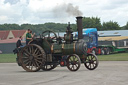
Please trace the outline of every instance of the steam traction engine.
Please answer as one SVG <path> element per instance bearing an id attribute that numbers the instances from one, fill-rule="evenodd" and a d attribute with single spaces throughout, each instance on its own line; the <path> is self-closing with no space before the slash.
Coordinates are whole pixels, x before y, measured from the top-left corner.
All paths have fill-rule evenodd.
<path id="1" fill-rule="evenodd" d="M 71 71 L 76 71 L 80 68 L 81 62 L 82 61 L 87 69 L 92 70 L 94 70 L 98 65 L 98 61 L 96 55 L 92 54 L 87 54 L 87 47 L 86 43 L 82 38 L 82 17 L 76 17 L 77 19 L 78 38 L 78 40 L 73 40 L 73 36 L 72 31 L 70 27 L 70 23 L 69 26 L 67 28 L 63 41 L 61 37 L 57 37 L 56 33 L 48 30 L 43 32 L 41 37 L 40 38 L 32 39 L 34 40 L 30 42 L 30 44 L 24 47 L 19 51 L 17 59 L 18 64 L 23 67 L 24 70 L 31 72 L 35 72 L 40 70 L 41 69 L 45 70 L 43 71 L 48 71 L 54 69 L 58 65 L 63 66 L 67 66 L 67 68 Z"/>

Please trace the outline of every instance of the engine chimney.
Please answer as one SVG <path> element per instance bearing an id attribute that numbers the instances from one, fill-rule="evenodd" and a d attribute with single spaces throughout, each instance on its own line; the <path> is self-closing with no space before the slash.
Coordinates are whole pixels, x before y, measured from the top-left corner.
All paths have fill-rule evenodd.
<path id="1" fill-rule="evenodd" d="M 77 21 L 77 25 L 78 35 L 78 39 L 82 39 L 83 38 L 82 25 L 82 19 L 83 17 L 82 16 L 78 16 L 77 18 L 76 16 Z"/>

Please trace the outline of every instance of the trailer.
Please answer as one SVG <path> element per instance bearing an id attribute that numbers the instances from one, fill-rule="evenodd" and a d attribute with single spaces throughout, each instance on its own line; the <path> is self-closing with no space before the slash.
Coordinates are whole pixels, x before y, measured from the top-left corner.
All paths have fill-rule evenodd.
<path id="1" fill-rule="evenodd" d="M 104 50 L 101 50 L 101 54 L 103 54 L 107 55 L 111 53 L 123 52 L 127 52 L 128 50 L 128 37 L 116 36 L 112 36 L 114 37 L 99 37 L 98 40 L 98 46 L 99 44 L 98 48 L 102 48 Z"/>
<path id="2" fill-rule="evenodd" d="M 87 53 L 91 53 L 103 55 L 107 55 L 111 53 L 122 52 L 127 52 L 128 50 L 128 37 L 124 37 L 118 36 L 114 37 L 116 36 L 110 37 L 104 37 L 106 36 L 102 37 L 99 37 L 97 31 L 97 29 L 95 28 L 85 28 L 87 29 L 83 29 L 83 39 L 86 41 L 87 45 Z M 77 37 L 77 32 L 76 35 L 75 37 Z"/>

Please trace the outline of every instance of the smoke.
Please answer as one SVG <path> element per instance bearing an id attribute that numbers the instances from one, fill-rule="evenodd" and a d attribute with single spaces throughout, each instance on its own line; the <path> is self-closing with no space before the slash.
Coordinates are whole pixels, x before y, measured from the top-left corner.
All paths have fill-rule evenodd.
<path id="1" fill-rule="evenodd" d="M 78 6 L 73 6 L 71 3 L 67 4 L 63 3 L 63 4 L 58 5 L 55 7 L 53 9 L 54 16 L 59 18 L 63 17 L 67 17 L 66 16 L 68 17 L 71 16 L 75 17 L 78 16 L 82 16 L 83 13 L 80 11 Z"/>

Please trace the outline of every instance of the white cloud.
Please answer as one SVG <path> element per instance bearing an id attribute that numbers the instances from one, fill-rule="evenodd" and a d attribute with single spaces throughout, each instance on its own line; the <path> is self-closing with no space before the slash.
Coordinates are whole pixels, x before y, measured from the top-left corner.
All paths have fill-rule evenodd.
<path id="1" fill-rule="evenodd" d="M 91 16 L 97 17 L 95 16 L 100 17 L 102 22 L 105 21 L 111 21 L 109 20 L 117 21 L 121 26 L 125 25 L 128 20 L 128 4 L 127 0 L 0 0 L 0 24 L 7 23 L 15 23 L 20 24 L 27 23 L 38 24 L 48 22 L 55 22 L 66 23 L 70 21 L 71 23 L 75 23 L 75 19 L 76 20 L 74 16 L 68 16 L 70 15 L 63 11 L 66 7 L 66 5 L 70 3 L 72 4 L 72 6 L 78 8 L 83 14 L 83 16 L 88 17 L 93 17 Z M 55 7 L 59 7 L 59 11 L 58 14 L 54 13 L 54 11 Z M 59 6 L 63 4 L 67 4 L 63 6 L 62 8 Z M 59 15 L 58 17 L 54 15 Z"/>

